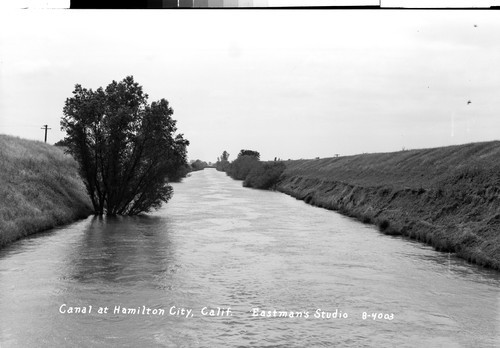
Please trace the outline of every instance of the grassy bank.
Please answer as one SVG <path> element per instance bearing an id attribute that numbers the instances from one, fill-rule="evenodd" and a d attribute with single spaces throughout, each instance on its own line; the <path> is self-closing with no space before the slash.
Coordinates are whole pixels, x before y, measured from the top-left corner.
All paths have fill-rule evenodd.
<path id="1" fill-rule="evenodd" d="M 442 251 L 456 252 L 458 256 L 478 264 L 500 270 L 500 142 L 496 141 L 438 148 L 310 160 L 288 161 L 277 189 L 313 205 L 335 210 L 364 222 L 376 224 L 384 233 L 405 236 L 427 243 Z"/>
<path id="2" fill-rule="evenodd" d="M 86 194 L 84 186 L 77 172 L 77 164 L 71 156 L 64 154 L 60 148 L 40 142 L 26 140 L 0 134 L 0 247 L 25 236 L 76 220 L 88 216 L 92 211 L 90 202 Z"/>

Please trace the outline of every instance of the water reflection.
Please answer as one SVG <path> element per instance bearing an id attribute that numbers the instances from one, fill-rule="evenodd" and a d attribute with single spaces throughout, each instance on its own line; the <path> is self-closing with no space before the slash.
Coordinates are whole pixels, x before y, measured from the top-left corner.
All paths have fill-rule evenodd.
<path id="1" fill-rule="evenodd" d="M 82 283 L 103 283 L 109 286 L 117 286 L 132 285 L 136 287 L 151 286 L 161 289 L 169 288 L 169 276 L 181 266 L 175 263 L 175 250 L 170 239 L 169 220 L 163 217 L 155 216 L 137 216 L 135 217 L 93 217 L 73 249 L 66 256 L 64 263 L 68 266 L 64 278 Z"/>

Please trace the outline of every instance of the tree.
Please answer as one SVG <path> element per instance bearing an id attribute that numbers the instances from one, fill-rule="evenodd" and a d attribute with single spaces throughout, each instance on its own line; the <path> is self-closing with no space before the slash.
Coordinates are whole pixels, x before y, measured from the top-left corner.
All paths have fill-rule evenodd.
<path id="1" fill-rule="evenodd" d="M 190 167 L 191 165 L 191 171 L 197 171 L 202 170 L 208 166 L 209 165 L 205 162 L 198 159 L 196 160 L 191 162 Z"/>
<path id="2" fill-rule="evenodd" d="M 248 174 L 249 174 L 253 167 L 258 166 L 259 160 L 256 156 L 244 155 L 242 156 L 238 156 L 238 158 L 232 162 L 230 166 L 228 167 L 227 174 L 234 179 L 239 180 L 244 180 Z"/>
<path id="3" fill-rule="evenodd" d="M 223 151 L 223 152 L 220 158 L 218 157 L 217 159 L 216 168 L 218 171 L 222 171 L 227 172 L 228 169 L 230 165 L 228 159 L 230 155 L 227 151 Z"/>
<path id="4" fill-rule="evenodd" d="M 176 135 L 176 121 L 172 119 L 173 110 L 165 98 L 148 105 L 147 94 L 143 93 L 142 86 L 135 82 L 131 75 L 119 82 L 113 81 L 105 89 L 101 87 L 94 91 L 77 84 L 72 97 L 67 99 L 63 111 L 64 115 L 61 121 L 61 128 L 67 135 L 64 140 L 68 147 L 68 151 L 80 163 L 80 172 L 93 205 L 96 214 L 121 215 L 133 215 L 159 208 L 163 202 L 167 202 L 174 192 L 168 182 L 179 178 L 187 172 L 187 147 L 190 143 L 180 134 Z"/>
<path id="5" fill-rule="evenodd" d="M 244 180 L 254 166 L 258 165 L 260 156 L 259 152 L 251 150 L 241 149 L 236 159 L 227 166 L 225 172 L 234 179 L 239 180 Z"/>
<path id="6" fill-rule="evenodd" d="M 260 153 L 256 151 L 250 150 L 248 150 L 242 149 L 238 155 L 238 158 L 244 156 L 249 156 L 254 157 L 259 160 L 260 158 Z"/>

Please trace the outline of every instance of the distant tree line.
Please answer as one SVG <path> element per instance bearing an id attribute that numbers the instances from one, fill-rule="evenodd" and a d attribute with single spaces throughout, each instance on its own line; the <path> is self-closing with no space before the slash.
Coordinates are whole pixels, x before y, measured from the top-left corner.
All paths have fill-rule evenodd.
<path id="1" fill-rule="evenodd" d="M 285 168 L 285 164 L 280 161 L 269 162 L 264 162 L 260 161 L 260 153 L 256 151 L 242 149 L 235 160 L 231 163 L 228 161 L 229 155 L 225 150 L 216 163 L 216 169 L 220 171 L 225 171 L 231 178 L 238 180 L 243 180 L 243 186 L 261 189 L 270 189 L 274 188 Z"/>

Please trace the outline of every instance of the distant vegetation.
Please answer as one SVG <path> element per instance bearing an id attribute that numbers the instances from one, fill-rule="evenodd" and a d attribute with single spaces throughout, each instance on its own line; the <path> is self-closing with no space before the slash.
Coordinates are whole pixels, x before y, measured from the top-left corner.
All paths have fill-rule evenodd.
<path id="1" fill-rule="evenodd" d="M 229 159 L 228 161 L 230 154 L 226 152 L 228 151 L 223 151 L 222 155 L 219 157 L 217 159 L 216 165 L 215 165 L 217 170 L 220 171 L 227 172 L 227 171 L 229 168 L 230 164 Z"/>
<path id="2" fill-rule="evenodd" d="M 176 122 L 172 117 L 173 111 L 167 100 L 163 99 L 149 104 L 141 86 L 129 76 L 119 82 L 113 81 L 104 89 L 101 87 L 94 91 L 77 84 L 72 97 L 67 99 L 64 106 L 61 127 L 68 134 L 62 142 L 80 165 L 80 172 L 96 214 L 121 215 L 134 215 L 156 209 L 171 198 L 174 189 L 167 182 L 180 180 L 190 170 L 187 161 L 187 147 L 190 143 L 180 134 L 176 134 Z"/>
<path id="3" fill-rule="evenodd" d="M 258 162 L 251 170 L 245 178 L 242 186 L 262 189 L 274 189 L 281 175 L 285 169 L 285 164 L 281 162 Z"/>
<path id="4" fill-rule="evenodd" d="M 248 150 L 241 150 L 237 158 L 232 162 L 227 171 L 228 175 L 237 180 L 245 180 L 248 175 L 252 169 L 256 167 L 260 161 L 259 160 L 260 156 L 258 152 L 253 152 L 255 151 L 248 152 Z"/>
<path id="5" fill-rule="evenodd" d="M 92 213 L 92 206 L 78 173 L 78 164 L 72 157 L 64 153 L 62 149 L 40 142 L 26 140 L 5 135 L 0 135 L 0 246 L 4 245 L 22 237 L 82 218 L 86 217 Z"/>
<path id="6" fill-rule="evenodd" d="M 207 166 L 208 168 L 208 163 L 198 159 L 190 163 L 190 171 L 197 171 L 205 169 Z"/>
<path id="7" fill-rule="evenodd" d="M 241 150 L 236 159 L 229 164 L 228 159 L 229 155 L 225 150 L 216 163 L 216 168 L 221 171 L 225 171 L 228 175 L 237 180 L 243 180 L 243 186 L 261 189 L 273 189 L 279 179 L 281 174 L 285 170 L 285 165 L 281 162 L 260 162 L 260 153 L 252 150 Z"/>

